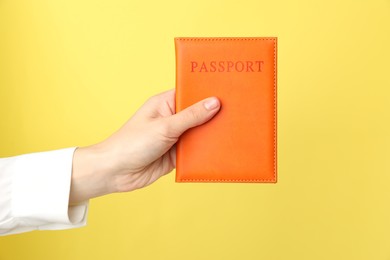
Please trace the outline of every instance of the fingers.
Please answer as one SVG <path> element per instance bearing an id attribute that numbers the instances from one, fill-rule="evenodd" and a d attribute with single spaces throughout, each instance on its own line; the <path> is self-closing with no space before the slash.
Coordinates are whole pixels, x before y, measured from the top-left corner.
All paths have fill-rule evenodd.
<path id="1" fill-rule="evenodd" d="M 220 101 L 215 97 L 210 97 L 199 102 L 193 105 L 170 117 L 169 120 L 170 127 L 173 132 L 179 136 L 187 130 L 193 127 L 203 124 L 211 119 L 219 110 L 221 106 Z"/>
<path id="2" fill-rule="evenodd" d="M 176 149 L 176 145 L 177 144 L 173 145 L 171 149 L 169 150 L 172 166 L 173 164 L 173 168 L 176 168 L 176 153 L 177 147 Z"/>

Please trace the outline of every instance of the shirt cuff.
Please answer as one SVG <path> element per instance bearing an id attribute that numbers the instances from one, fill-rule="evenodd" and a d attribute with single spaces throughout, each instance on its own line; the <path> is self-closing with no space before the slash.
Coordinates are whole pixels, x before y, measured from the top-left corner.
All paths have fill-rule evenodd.
<path id="1" fill-rule="evenodd" d="M 16 161 L 13 165 L 14 174 L 12 188 L 12 216 L 22 222 L 24 226 L 36 226 L 37 229 L 64 229 L 82 226 L 86 224 L 86 220 L 88 205 L 88 201 L 69 207 L 69 199 L 71 180 L 73 155 L 76 148 L 67 148 L 59 150 L 29 154 L 16 157 Z"/>

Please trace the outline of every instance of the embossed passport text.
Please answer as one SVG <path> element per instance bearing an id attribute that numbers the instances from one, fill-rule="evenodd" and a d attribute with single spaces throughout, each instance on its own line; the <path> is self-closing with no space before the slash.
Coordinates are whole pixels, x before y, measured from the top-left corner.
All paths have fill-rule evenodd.
<path id="1" fill-rule="evenodd" d="M 189 130 L 180 137 L 177 146 L 176 182 L 264 182 L 275 183 L 277 179 L 277 50 L 277 37 L 252 37 L 250 38 L 175 38 L 176 64 L 176 113 L 205 98 L 212 96 L 218 97 L 221 102 L 221 110 L 212 120 L 201 126 Z"/>

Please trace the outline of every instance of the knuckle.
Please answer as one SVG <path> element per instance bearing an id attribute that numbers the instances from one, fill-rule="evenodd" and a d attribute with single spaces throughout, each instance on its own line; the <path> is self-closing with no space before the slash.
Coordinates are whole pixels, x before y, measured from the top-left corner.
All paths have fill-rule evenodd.
<path id="1" fill-rule="evenodd" d="M 159 123 L 158 128 L 158 132 L 163 136 L 169 136 L 170 134 L 170 127 L 168 123 L 164 120 L 163 120 Z"/>
<path id="2" fill-rule="evenodd" d="M 158 97 L 159 96 L 156 95 L 152 96 L 147 99 L 147 103 L 154 103 L 158 101 Z"/>
<path id="3" fill-rule="evenodd" d="M 166 120 L 161 120 L 156 128 L 157 131 L 163 140 L 169 142 L 175 139 L 177 134 L 175 130 L 170 123 Z"/>
<path id="4" fill-rule="evenodd" d="M 200 109 L 198 109 L 194 107 L 190 108 L 187 115 L 189 120 L 192 120 L 197 121 L 201 120 L 201 114 L 199 110 Z"/>

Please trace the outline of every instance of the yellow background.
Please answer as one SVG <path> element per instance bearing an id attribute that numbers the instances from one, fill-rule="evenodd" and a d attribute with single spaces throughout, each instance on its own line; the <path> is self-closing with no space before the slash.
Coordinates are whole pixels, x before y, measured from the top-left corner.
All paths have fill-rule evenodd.
<path id="1" fill-rule="evenodd" d="M 150 95 L 175 87 L 174 36 L 278 36 L 278 159 L 279 179 L 277 185 L 251 184 L 176 184 L 172 173 L 146 189 L 124 194 L 111 195 L 91 201 L 87 227 L 62 231 L 39 231 L 0 238 L 0 259 L 264 259 L 268 260 L 279 259 L 390 259 L 390 0 L 354 1 L 246 1 L 209 0 L 121 1 L 22 1 L 0 0 L 0 157 L 73 146 L 82 146 L 98 142 L 120 127 Z"/>

